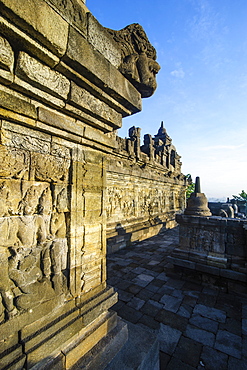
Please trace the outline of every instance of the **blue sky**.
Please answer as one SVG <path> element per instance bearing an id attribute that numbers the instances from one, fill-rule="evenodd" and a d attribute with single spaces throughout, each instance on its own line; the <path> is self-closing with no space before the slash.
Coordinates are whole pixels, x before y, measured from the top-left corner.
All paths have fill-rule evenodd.
<path id="1" fill-rule="evenodd" d="M 210 198 L 226 198 L 247 189 L 247 0 L 124 0 L 119 1 L 99 0 L 87 0 L 85 4 L 103 26 L 118 30 L 132 23 L 140 23 L 146 32 L 150 41 L 157 50 L 157 60 L 162 68 L 157 76 L 158 88 L 151 98 L 143 99 L 143 111 L 123 120 L 123 127 L 119 131 L 119 135 L 123 137 L 127 136 L 128 128 L 134 125 L 142 128 L 142 135 L 147 133 L 155 135 L 162 120 L 178 152 L 182 157 L 182 170 L 184 174 L 191 173 L 192 177 L 200 176 L 202 191 Z"/>

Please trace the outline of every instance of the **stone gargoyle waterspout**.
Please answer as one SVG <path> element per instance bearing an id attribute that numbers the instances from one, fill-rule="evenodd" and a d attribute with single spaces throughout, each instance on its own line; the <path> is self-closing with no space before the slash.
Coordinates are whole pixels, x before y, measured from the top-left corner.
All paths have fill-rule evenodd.
<path id="1" fill-rule="evenodd" d="M 111 34 L 114 40 L 118 43 L 122 56 L 122 62 L 119 68 L 120 72 L 132 83 L 141 94 L 142 98 L 148 97 L 152 95 L 156 89 L 157 85 L 156 80 L 156 75 L 160 69 L 159 65 L 156 61 L 156 50 L 150 43 L 144 30 L 138 23 L 134 23 L 118 31 L 112 30 L 107 28 L 106 30 Z"/>

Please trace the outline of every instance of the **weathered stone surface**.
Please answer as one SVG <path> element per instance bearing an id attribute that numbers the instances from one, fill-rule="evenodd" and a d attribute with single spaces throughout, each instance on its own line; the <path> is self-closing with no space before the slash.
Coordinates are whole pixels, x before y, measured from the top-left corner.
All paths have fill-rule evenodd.
<path id="1" fill-rule="evenodd" d="M 31 102 L 22 98 L 21 98 L 19 94 L 11 94 L 9 90 L 3 89 L 5 90 L 0 90 L 0 106 L 2 107 L 10 110 L 24 115 L 35 119 L 37 118 L 37 115 L 35 107 Z"/>
<path id="2" fill-rule="evenodd" d="M 118 44 L 122 54 L 122 62 L 119 69 L 123 74 L 137 89 L 141 93 L 142 97 L 148 97 L 153 94 L 157 86 L 155 76 L 158 72 L 160 68 L 159 64 L 155 61 L 156 57 L 156 52 L 154 48 L 149 42 L 144 30 L 140 25 L 135 23 L 126 27 L 119 31 L 107 29 L 109 33 Z"/>
<path id="3" fill-rule="evenodd" d="M 236 358 L 241 359 L 242 338 L 236 335 L 226 331 L 219 330 L 216 337 L 215 348 L 223 352 Z"/>
<path id="4" fill-rule="evenodd" d="M 206 368 L 210 370 L 219 369 L 227 369 L 227 359 L 228 359 L 227 355 L 212 348 L 205 346 L 204 347 L 201 356 L 202 362 Z M 231 367 L 230 366 L 229 370 L 231 369 Z M 233 370 L 235 368 L 233 367 L 232 367 Z"/>
<path id="5" fill-rule="evenodd" d="M 17 125 L 7 120 L 2 120 L 2 128 L 1 143 L 7 146 L 26 150 L 38 152 L 45 154 L 50 153 L 50 147 L 51 139 L 50 135 L 44 133 L 38 132 L 36 130 L 23 127 Z"/>
<path id="6" fill-rule="evenodd" d="M 18 3 L 14 0 L 1 0 L 1 4 L 5 5 L 7 14 L 9 14 L 9 10 L 13 11 L 13 15 L 11 18 L 17 25 L 22 27 L 25 25 L 28 29 L 29 33 L 40 41 L 51 50 L 60 56 L 63 55 L 66 49 L 68 33 L 68 23 L 43 0 L 28 0 L 23 3 Z"/>
<path id="7" fill-rule="evenodd" d="M 224 323 L 226 319 L 226 314 L 224 311 L 217 309 L 208 307 L 204 305 L 198 304 L 197 304 L 194 309 L 193 313 L 195 314 L 199 314 L 200 315 L 216 321 Z"/>
<path id="8" fill-rule="evenodd" d="M 90 44 L 75 30 L 71 28 L 69 35 L 68 47 L 64 59 L 68 64 L 73 66 L 76 70 L 84 75 L 87 70 L 87 78 L 96 84 L 105 91 L 110 93 L 115 92 L 114 98 L 128 108 L 132 113 L 140 111 L 141 107 L 141 100 L 140 95 L 134 87 L 124 79 L 120 72 L 106 60 L 101 54 L 94 50 Z"/>
<path id="9" fill-rule="evenodd" d="M 16 72 L 17 76 L 18 76 L 38 87 L 42 90 L 44 90 L 50 93 L 63 98 L 66 99 L 68 95 L 70 88 L 70 82 L 62 75 L 58 72 L 53 70 L 49 67 L 44 65 L 24 52 L 20 52 L 18 59 Z"/>
<path id="10" fill-rule="evenodd" d="M 160 329 L 158 334 L 158 338 L 160 343 L 160 350 L 168 354 L 172 354 L 173 353 L 178 342 L 182 334 L 180 330 L 174 329 L 167 325 L 161 324 L 160 325 Z"/>
<path id="11" fill-rule="evenodd" d="M 122 121 L 121 114 L 118 113 L 106 104 L 95 97 L 86 90 L 81 88 L 72 82 L 71 87 L 71 92 L 69 101 L 87 112 L 88 114 L 93 115 L 106 122 L 111 124 L 115 127 L 121 127 Z"/>
<path id="12" fill-rule="evenodd" d="M 88 40 L 93 46 L 97 50 L 113 65 L 117 68 L 120 66 L 122 60 L 121 53 L 120 49 L 117 43 L 113 40 L 111 36 L 97 20 L 89 13 L 88 24 Z"/>
<path id="13" fill-rule="evenodd" d="M 217 322 L 201 316 L 197 314 L 194 314 L 189 321 L 191 324 L 210 332 L 216 333 L 218 329 L 218 322 Z"/>
<path id="14" fill-rule="evenodd" d="M 74 25 L 75 26 L 82 32 L 86 35 L 87 33 L 87 13 L 88 11 L 85 6 L 82 5 L 81 0 L 64 0 L 66 1 L 58 0 L 50 0 L 51 4 L 55 6 L 55 7 L 59 12 L 69 23 Z M 85 3 L 85 1 L 82 2 Z"/>
<path id="15" fill-rule="evenodd" d="M 196 341 L 205 345 L 211 346 L 214 342 L 215 338 L 215 336 L 212 332 L 208 332 L 208 331 L 196 328 L 190 325 L 188 325 L 186 329 L 185 335 L 190 338 Z"/>
<path id="16" fill-rule="evenodd" d="M 8 41 L 4 38 L 0 36 L 0 67 L 10 72 L 13 72 L 14 60 L 14 53 Z"/>
<path id="17" fill-rule="evenodd" d="M 13 43 L 13 46 L 20 50 L 25 50 L 32 55 L 37 57 L 40 60 L 44 62 L 52 68 L 59 63 L 59 58 L 50 51 L 44 46 L 39 43 L 36 39 L 34 39 L 24 32 L 19 28 L 15 26 L 6 19 L 0 16 L 0 29 L 2 34 Z"/>

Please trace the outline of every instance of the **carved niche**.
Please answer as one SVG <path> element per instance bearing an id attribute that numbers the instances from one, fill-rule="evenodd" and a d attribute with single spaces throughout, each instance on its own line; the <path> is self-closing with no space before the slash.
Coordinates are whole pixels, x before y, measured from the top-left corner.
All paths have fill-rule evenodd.
<path id="1" fill-rule="evenodd" d="M 156 79 L 156 75 L 160 69 L 159 65 L 156 61 L 156 50 L 150 43 L 144 30 L 138 23 L 134 23 L 118 31 L 106 29 L 112 36 L 114 40 L 118 43 L 122 56 L 122 62 L 119 68 L 120 72 L 132 83 L 141 94 L 142 98 L 151 96 L 154 92 L 157 86 Z"/>

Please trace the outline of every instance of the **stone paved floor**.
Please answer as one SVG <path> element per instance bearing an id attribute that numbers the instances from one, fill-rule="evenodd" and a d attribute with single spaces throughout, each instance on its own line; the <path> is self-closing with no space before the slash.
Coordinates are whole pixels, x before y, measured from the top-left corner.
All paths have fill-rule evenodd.
<path id="1" fill-rule="evenodd" d="M 171 265 L 167 262 L 166 258 L 178 242 L 178 228 L 166 231 L 145 241 L 137 243 L 133 246 L 108 256 L 108 283 L 117 289 L 119 296 L 119 301 L 113 308 L 119 316 L 131 322 L 156 332 L 160 341 L 160 369 L 175 370 L 190 370 L 194 369 L 219 370 L 240 370 L 247 369 L 247 296 L 241 296 L 233 293 L 229 294 L 219 289 L 201 285 L 196 281 L 191 281 L 180 273 L 174 271 Z"/>

